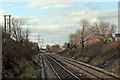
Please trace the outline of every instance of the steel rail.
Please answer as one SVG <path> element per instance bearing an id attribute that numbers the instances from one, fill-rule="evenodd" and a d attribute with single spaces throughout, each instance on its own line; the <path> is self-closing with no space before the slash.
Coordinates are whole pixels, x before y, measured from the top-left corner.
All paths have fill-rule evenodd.
<path id="1" fill-rule="evenodd" d="M 62 80 L 60 76 L 58 74 L 54 69 L 52 65 L 51 65 L 49 61 L 46 57 L 47 56 L 43 56 L 44 58 L 45 59 L 52 70 L 58 78 L 60 80 Z"/>
<path id="2" fill-rule="evenodd" d="M 81 62 L 71 59 L 65 58 L 67 57 L 62 57 L 57 55 L 57 58 L 60 57 L 58 58 L 62 58 L 58 60 L 63 60 L 68 63 L 77 67 L 93 75 L 101 79 L 103 79 L 104 76 L 100 76 L 100 74 L 98 77 L 98 75 L 88 71 L 87 69 L 84 69 L 77 65 L 81 65 L 89 68 L 89 69 L 93 69 L 93 70 L 102 74 L 108 75 L 108 76 L 117 80 L 120 80 L 120 77 L 114 74 L 108 72 L 96 67 L 90 65 L 85 63 Z M 52 57 L 56 58 L 55 55 L 53 56 Z M 75 64 L 76 62 L 76 66 Z M 73 63 L 72 64 L 72 62 L 73 62 Z"/>
<path id="3" fill-rule="evenodd" d="M 74 77 L 76 80 L 81 80 L 75 75 L 65 68 L 65 67 L 64 67 L 54 59 L 52 57 L 49 56 L 46 56 L 53 60 L 58 65 L 69 74 Z M 63 79 L 60 76 L 60 75 L 58 74 L 57 71 L 55 70 L 56 73 L 59 75 L 59 78 Z M 51 66 L 52 66 L 52 65 Z M 52 67 L 53 68 L 53 67 Z"/>

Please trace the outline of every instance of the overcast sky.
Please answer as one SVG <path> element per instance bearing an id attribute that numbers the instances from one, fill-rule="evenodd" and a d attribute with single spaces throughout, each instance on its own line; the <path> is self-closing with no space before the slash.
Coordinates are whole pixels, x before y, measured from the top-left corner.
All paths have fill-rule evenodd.
<path id="1" fill-rule="evenodd" d="M 68 41 L 69 34 L 73 33 L 76 29 L 80 28 L 80 27 L 79 23 L 82 18 L 87 18 L 91 23 L 97 21 L 106 21 L 118 25 L 118 2 L 114 2 L 117 0 L 111 0 L 111 2 L 94 2 L 94 0 L 91 3 L 90 0 L 87 0 L 87 2 L 83 2 L 80 0 L 49 0 L 45 0 L 37 2 L 38 1 L 30 0 L 25 1 L 14 2 L 14 0 L 8 0 L 4 1 L 1 1 L 0 8 L 0 20 L 3 21 L 3 15 L 6 14 L 10 14 L 14 17 L 21 17 L 25 19 L 27 24 L 21 27 L 26 28 L 26 27 L 30 28 L 31 33 L 30 38 L 31 41 L 37 42 L 37 36 L 39 32 L 44 41 L 44 44 L 54 44 L 61 43 L 61 44 Z"/>

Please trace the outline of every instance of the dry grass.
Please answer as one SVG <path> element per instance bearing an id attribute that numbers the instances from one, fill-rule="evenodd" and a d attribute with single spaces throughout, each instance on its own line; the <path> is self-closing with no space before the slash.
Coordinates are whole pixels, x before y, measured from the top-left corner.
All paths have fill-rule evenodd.
<path id="1" fill-rule="evenodd" d="M 120 73 L 119 67 L 118 69 L 117 66 L 117 62 L 116 62 L 120 57 L 120 41 L 115 41 L 117 42 L 107 43 L 98 43 L 90 44 L 86 46 L 85 45 L 84 51 L 85 52 L 81 53 L 81 49 L 79 48 L 78 48 L 74 50 L 70 50 L 70 49 L 63 51 L 63 53 L 61 52 L 63 56 L 68 56 L 65 54 L 69 52 L 70 53 L 69 56 L 73 57 L 71 56 L 77 57 L 77 60 L 88 63 L 88 64 L 95 65 L 93 66 L 102 65 L 100 66 L 104 65 L 104 62 L 106 65 L 106 61 L 111 63 L 109 64 L 108 65 L 103 67 L 104 68 L 109 71 L 112 71 L 116 73 L 117 69 L 119 72 L 117 73 Z"/>

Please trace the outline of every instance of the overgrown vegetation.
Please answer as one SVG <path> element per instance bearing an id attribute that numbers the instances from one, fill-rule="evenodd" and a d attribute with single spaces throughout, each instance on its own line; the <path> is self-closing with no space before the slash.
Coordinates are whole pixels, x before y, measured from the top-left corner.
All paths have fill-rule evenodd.
<path id="1" fill-rule="evenodd" d="M 36 78 L 38 73 L 38 71 L 36 67 L 37 67 L 37 56 L 36 51 L 39 51 L 37 50 L 33 50 L 35 49 L 37 49 L 35 48 L 39 46 L 34 46 L 34 48 L 33 47 L 34 43 L 30 42 L 29 39 L 29 29 L 24 30 L 20 27 L 23 25 L 24 21 L 21 20 L 23 19 L 17 19 L 13 18 L 12 24 L 12 28 L 11 33 L 4 32 L 4 28 L 3 26 L 2 35 L 2 65 L 3 63 L 2 68 L 2 75 L 3 79 L 6 78 L 12 79 L 13 78 L 21 78 L 26 80 L 28 78 Z"/>

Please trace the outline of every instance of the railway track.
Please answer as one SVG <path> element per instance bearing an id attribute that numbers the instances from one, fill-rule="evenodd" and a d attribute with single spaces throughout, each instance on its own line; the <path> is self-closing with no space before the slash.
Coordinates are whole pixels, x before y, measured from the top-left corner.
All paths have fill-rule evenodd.
<path id="1" fill-rule="evenodd" d="M 60 77 L 59 76 L 54 69 L 48 60 L 45 56 L 43 56 L 44 60 L 45 67 L 44 65 L 45 71 L 45 79 L 48 80 L 52 78 L 54 78 L 58 80 L 60 80 Z"/>
<path id="2" fill-rule="evenodd" d="M 55 60 L 51 57 L 46 55 L 45 57 L 44 55 L 44 57 L 53 71 L 57 77 L 57 79 L 61 80 L 65 79 L 74 80 L 81 80 L 79 78 L 69 71 Z"/>
<path id="3" fill-rule="evenodd" d="M 86 73 L 96 77 L 98 79 L 109 79 L 116 80 L 120 80 L 120 77 L 116 75 L 103 70 L 99 68 L 97 68 L 93 66 L 83 63 L 82 62 L 71 59 L 64 57 L 63 57 L 56 55 L 49 55 L 52 57 L 62 62 L 64 62 L 78 68 L 81 70 L 84 70 L 85 72 Z"/>

